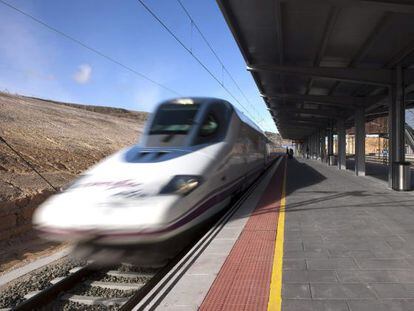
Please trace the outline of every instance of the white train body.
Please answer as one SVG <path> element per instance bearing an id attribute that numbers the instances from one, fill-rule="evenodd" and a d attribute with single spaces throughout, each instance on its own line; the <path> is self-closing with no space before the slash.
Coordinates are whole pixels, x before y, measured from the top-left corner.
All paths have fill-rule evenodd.
<path id="1" fill-rule="evenodd" d="M 34 216 L 34 226 L 46 237 L 53 240 L 69 240 L 77 242 L 93 241 L 98 244 L 111 245 L 120 245 L 150 243 L 166 240 L 199 224 L 227 206 L 233 194 L 250 184 L 264 170 L 268 157 L 266 145 L 267 140 L 261 131 L 226 101 L 210 98 L 194 98 L 190 99 L 178 99 L 162 103 L 148 121 L 140 143 L 124 149 L 105 159 L 90 169 L 69 188 L 49 199 L 38 208 Z"/>

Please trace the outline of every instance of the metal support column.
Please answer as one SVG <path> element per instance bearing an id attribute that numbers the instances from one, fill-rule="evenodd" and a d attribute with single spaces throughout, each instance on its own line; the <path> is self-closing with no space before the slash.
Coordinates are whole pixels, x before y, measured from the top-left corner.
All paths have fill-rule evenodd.
<path id="1" fill-rule="evenodd" d="M 305 158 L 308 158 L 309 157 L 310 149 L 309 142 L 309 138 L 308 136 L 305 140 Z"/>
<path id="2" fill-rule="evenodd" d="M 313 141 L 313 136 L 311 136 L 313 135 L 309 136 L 309 150 L 310 148 L 309 158 L 312 159 L 313 157 L 313 152 L 314 148 Z"/>
<path id="3" fill-rule="evenodd" d="M 321 160 L 323 163 L 326 159 L 325 141 L 325 130 L 321 130 L 320 132 L 321 148 Z"/>
<path id="4" fill-rule="evenodd" d="M 311 159 L 312 153 L 312 141 L 311 136 L 308 137 L 308 141 L 309 151 L 308 158 Z"/>
<path id="5" fill-rule="evenodd" d="M 346 170 L 346 135 L 345 124 L 345 120 L 341 119 L 337 121 L 338 142 L 338 169 L 342 170 Z"/>
<path id="6" fill-rule="evenodd" d="M 316 141 L 315 136 L 316 135 L 312 134 L 312 147 L 313 145 L 312 152 L 312 159 L 315 159 L 316 151 Z"/>
<path id="7" fill-rule="evenodd" d="M 358 176 L 365 176 L 365 112 L 363 107 L 357 107 L 355 114 L 355 174 Z"/>
<path id="8" fill-rule="evenodd" d="M 410 176 L 406 176 L 409 171 L 405 173 L 403 165 L 405 161 L 405 112 L 404 76 L 403 68 L 399 65 L 394 72 L 394 83 L 390 90 L 389 123 L 389 186 L 396 190 L 409 190 L 410 186 Z M 408 184 L 404 187 L 408 189 L 402 189 L 404 182 Z"/>
<path id="9" fill-rule="evenodd" d="M 333 129 L 331 125 L 328 131 L 328 140 L 327 138 L 328 146 L 328 155 L 327 159 L 328 165 L 334 165 L 334 148 L 333 146 L 334 142 L 333 135 Z"/>
<path id="10" fill-rule="evenodd" d="M 312 159 L 315 159 L 316 151 L 316 141 L 315 136 L 313 133 L 311 137 L 312 141 Z"/>
<path id="11" fill-rule="evenodd" d="M 320 138 L 319 129 L 315 134 L 316 150 L 316 158 L 317 160 L 320 159 L 321 155 L 320 142 Z"/>
<path id="12" fill-rule="evenodd" d="M 311 159 L 312 157 L 313 144 L 312 143 L 312 136 L 309 136 L 308 139 L 308 143 L 309 151 L 308 158 Z"/>

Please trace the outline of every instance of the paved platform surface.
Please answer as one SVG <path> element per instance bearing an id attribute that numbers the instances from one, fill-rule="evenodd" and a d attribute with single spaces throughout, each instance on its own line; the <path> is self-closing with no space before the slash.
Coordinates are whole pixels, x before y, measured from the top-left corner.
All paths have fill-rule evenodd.
<path id="1" fill-rule="evenodd" d="M 278 213 L 277 212 L 280 196 L 282 176 L 278 174 L 283 169 L 284 163 L 281 159 L 268 171 L 254 191 L 232 217 L 202 254 L 171 290 L 167 293 L 158 306 L 156 310 L 177 310 L 186 311 L 202 309 L 207 310 L 242 310 L 249 308 L 255 310 L 266 310 L 269 297 L 269 286 L 271 274 Z M 269 191 L 269 187 L 276 187 L 275 191 Z"/>
<path id="2" fill-rule="evenodd" d="M 281 308 L 269 308 L 269 300 L 282 298 L 280 306 L 283 311 L 414 311 L 414 193 L 396 192 L 386 188 L 384 182 L 373 182 L 372 178 L 355 176 L 349 171 L 341 171 L 314 160 L 288 159 L 285 189 L 285 206 L 279 192 L 280 181 L 271 177 L 284 174 L 270 170 L 256 190 L 180 280 L 167 294 L 157 309 L 162 310 L 277 310 Z M 279 277 L 273 278 L 278 257 L 283 263 Z M 278 236 L 283 236 L 283 251 L 277 251 Z M 284 219 L 284 235 L 279 235 L 280 219 Z M 279 278 L 282 291 L 273 288 Z"/>
<path id="3" fill-rule="evenodd" d="M 382 183 L 375 183 L 364 177 L 357 177 L 348 171 L 341 171 L 312 160 L 295 160 L 289 162 L 287 178 L 283 279 L 283 299 L 282 310 L 287 311 L 329 310 L 357 311 L 414 310 L 414 194 L 398 192 L 386 189 Z"/>
<path id="4" fill-rule="evenodd" d="M 241 233 L 228 256 L 202 304 L 199 310 L 267 310 L 270 294 L 270 286 L 274 261 L 275 245 L 280 204 L 282 193 L 283 176 L 285 169 L 285 158 L 274 173 L 266 187 L 265 191 L 254 210 L 251 214 Z"/>

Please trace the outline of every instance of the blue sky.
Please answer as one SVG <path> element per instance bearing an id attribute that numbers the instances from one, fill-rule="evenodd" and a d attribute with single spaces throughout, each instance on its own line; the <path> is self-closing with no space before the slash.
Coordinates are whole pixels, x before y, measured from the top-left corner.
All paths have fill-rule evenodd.
<path id="1" fill-rule="evenodd" d="M 159 101 L 177 96 L 153 84 L 36 23 L 25 16 L 0 3 L 0 90 L 71 102 L 119 107 L 135 110 L 151 111 Z M 185 96 L 213 96 L 227 99 L 244 111 L 221 87 L 144 9 L 137 0 L 111 0 L 62 1 L 42 0 L 4 0 L 16 7 L 132 68 Z M 181 0 L 250 101 L 247 101 L 225 73 L 196 30 L 191 28 L 190 21 L 176 0 L 146 0 L 145 2 L 208 67 L 249 111 L 248 115 L 266 130 L 277 131 L 251 76 L 246 70 L 244 61 L 217 5 L 214 0 Z"/>

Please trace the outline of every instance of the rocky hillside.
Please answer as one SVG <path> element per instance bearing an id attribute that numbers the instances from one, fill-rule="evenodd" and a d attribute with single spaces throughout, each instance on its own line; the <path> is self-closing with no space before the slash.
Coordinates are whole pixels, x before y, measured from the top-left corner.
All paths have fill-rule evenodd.
<path id="1" fill-rule="evenodd" d="M 289 145 L 293 142 L 291 140 L 287 140 L 283 139 L 279 133 L 275 133 L 266 131 L 265 134 L 271 142 L 273 142 L 275 146 L 280 147 L 285 145 Z"/>
<path id="2" fill-rule="evenodd" d="M 77 175 L 104 157 L 120 149 L 137 141 L 147 117 L 147 113 L 130 111 L 123 109 L 62 103 L 35 98 L 0 93 L 0 136 L 26 159 L 56 188 L 62 187 L 73 179 Z M 0 241 L 8 236 L 12 236 L 24 231 L 30 227 L 30 219 L 33 208 L 47 197 L 54 190 L 43 180 L 2 141 L 0 141 Z"/>

